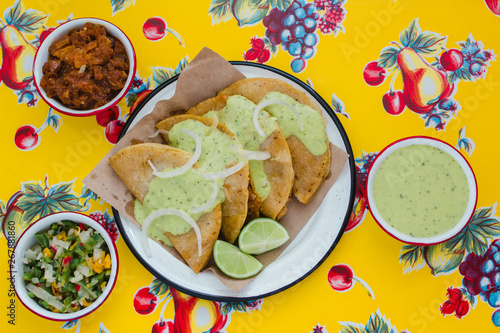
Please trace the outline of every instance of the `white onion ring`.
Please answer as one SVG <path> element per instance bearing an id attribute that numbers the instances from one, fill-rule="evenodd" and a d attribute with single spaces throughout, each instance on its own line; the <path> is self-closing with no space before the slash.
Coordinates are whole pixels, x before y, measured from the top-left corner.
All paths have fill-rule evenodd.
<path id="1" fill-rule="evenodd" d="M 213 180 L 217 179 L 226 178 L 242 169 L 245 164 L 242 162 L 240 162 L 235 165 L 229 168 L 216 172 L 206 173 L 202 174 L 203 177 L 208 180 Z"/>
<path id="2" fill-rule="evenodd" d="M 178 176 L 183 174 L 189 170 L 198 160 L 201 154 L 201 142 L 199 136 L 195 133 L 190 130 L 182 128 L 182 132 L 183 132 L 191 136 L 194 140 L 196 144 L 195 152 L 191 158 L 187 163 L 182 166 L 166 172 L 159 172 L 149 159 L 148 162 L 153 170 L 153 174 L 158 177 L 163 178 L 169 178 Z"/>
<path id="3" fill-rule="evenodd" d="M 26 285 L 27 290 L 33 293 L 34 295 L 48 303 L 48 304 L 61 311 L 64 306 L 65 306 L 62 302 L 58 301 L 55 297 L 42 288 L 34 286 L 34 285 L 30 283 L 30 284 Z"/>
<path id="4" fill-rule="evenodd" d="M 168 135 L 168 131 L 159 129 L 159 130 L 156 131 L 153 135 L 149 135 L 148 138 L 154 138 L 160 134 L 160 133 L 166 135 Z"/>
<path id="5" fill-rule="evenodd" d="M 160 216 L 168 215 L 172 215 L 177 216 L 182 218 L 191 225 L 194 230 L 196 234 L 198 245 L 198 255 L 201 256 L 202 252 L 202 245 L 201 232 L 198 225 L 196 223 L 187 213 L 176 209 L 159 209 L 150 214 L 145 220 L 142 226 L 141 234 L 143 246 L 146 253 L 148 257 L 153 257 L 149 247 L 148 238 L 148 230 L 151 223 L 154 219 Z"/>
<path id="6" fill-rule="evenodd" d="M 195 206 L 190 208 L 189 212 L 194 214 L 203 212 L 209 209 L 215 201 L 217 197 L 218 191 L 218 187 L 217 183 L 214 179 L 212 182 L 213 186 L 212 191 L 212 195 L 210 199 L 204 204 L 200 206 Z"/>
<path id="7" fill-rule="evenodd" d="M 280 99 L 273 98 L 260 102 L 256 107 L 253 114 L 253 123 L 258 133 L 263 137 L 265 137 L 265 133 L 263 131 L 260 127 L 258 120 L 258 116 L 261 110 L 270 105 L 277 104 L 287 108 L 294 114 L 298 121 L 300 132 L 304 129 L 302 120 L 297 110 L 291 105 Z"/>
<path id="8" fill-rule="evenodd" d="M 212 124 L 208 130 L 206 131 L 205 136 L 209 136 L 217 127 L 219 122 L 219 120 L 216 114 L 214 112 L 213 116 L 214 116 Z"/>
<path id="9" fill-rule="evenodd" d="M 235 145 L 233 145 L 229 147 L 232 150 L 236 153 L 245 158 L 249 160 L 266 160 L 270 158 L 271 156 L 270 152 L 266 151 L 257 151 L 245 150 Z"/>

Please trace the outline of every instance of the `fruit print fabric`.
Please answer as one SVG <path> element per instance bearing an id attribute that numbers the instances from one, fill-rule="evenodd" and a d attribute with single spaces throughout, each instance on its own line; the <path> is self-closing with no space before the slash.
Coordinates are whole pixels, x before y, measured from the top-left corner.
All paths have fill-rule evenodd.
<path id="1" fill-rule="evenodd" d="M 19 221 L 27 225 L 42 214 L 57 209 L 81 210 L 107 226 L 116 239 L 121 265 L 117 284 L 106 304 L 91 316 L 67 323 L 50 322 L 34 316 L 16 300 L 15 326 L 3 319 L 0 330 L 10 332 L 48 331 L 53 332 L 120 332 L 124 330 L 164 332 L 194 331 L 247 332 L 381 332 L 493 331 L 500 323 L 495 256 L 492 252 L 498 238 L 497 191 L 500 175 L 492 171 L 499 162 L 495 137 L 500 120 L 497 111 L 500 70 L 495 56 L 500 47 L 495 28 L 500 26 L 498 1 L 375 1 L 365 2 L 330 0 L 303 1 L 281 0 L 221 0 L 182 2 L 116 0 L 104 1 L 10 1 L 1 5 L 0 38 L 2 57 L 0 94 L 4 119 L 0 133 L 4 158 L 0 194 L 0 217 L 5 226 L 0 247 L 7 257 L 10 243 L 8 221 Z M 296 76 L 313 87 L 332 107 L 349 136 L 356 160 L 357 177 L 355 205 L 344 236 L 329 257 L 315 272 L 295 286 L 276 295 L 251 302 L 211 302 L 189 297 L 162 284 L 140 265 L 116 231 L 111 208 L 82 186 L 81 181 L 116 141 L 125 122 L 152 90 L 179 73 L 206 45 L 227 59 L 260 63 L 276 67 Z M 367 206 L 364 183 L 372 160 L 387 144 L 402 137 L 416 134 L 437 137 L 457 147 L 466 157 L 476 173 L 480 194 L 473 223 L 454 243 L 426 248 L 408 247 L 390 238 L 375 225 Z M 22 67 L 19 59 L 29 63 L 34 51 L 55 27 L 71 18 L 96 16 L 116 24 L 128 34 L 136 49 L 139 68 L 133 86 L 119 105 L 96 117 L 74 118 L 54 112 L 41 100 L 30 78 L 30 67 Z M 446 80 L 455 87 L 448 97 L 427 101 L 434 106 L 429 112 L 421 102 L 410 109 L 405 101 L 403 74 L 379 64 L 382 51 L 393 46 L 399 50 L 420 44 L 408 37 L 402 45 L 401 33 L 410 31 L 444 39 L 434 55 L 419 54 L 429 66 L 446 74 Z M 9 280 L 1 279 L 1 304 L 9 304 Z M 14 56 L 13 46 L 25 47 L 18 57 Z M 195 313 L 200 321 L 188 321 Z M 346 274 L 335 274 L 340 266 Z M 368 288 L 353 278 L 362 279 Z M 335 281 L 334 276 L 348 277 Z"/>

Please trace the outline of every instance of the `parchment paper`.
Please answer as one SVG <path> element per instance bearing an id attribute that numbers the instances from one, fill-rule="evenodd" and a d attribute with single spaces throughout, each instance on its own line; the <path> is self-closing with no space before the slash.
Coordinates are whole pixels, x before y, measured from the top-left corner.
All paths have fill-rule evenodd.
<path id="1" fill-rule="evenodd" d="M 156 123 L 172 115 L 181 113 L 207 99 L 215 96 L 218 92 L 239 80 L 246 77 L 223 58 L 209 49 L 205 48 L 184 68 L 178 79 L 175 94 L 171 99 L 159 101 L 151 113 L 145 116 L 134 125 L 85 178 L 83 183 L 105 201 L 115 208 L 121 215 L 133 222 L 140 228 L 133 215 L 133 203 L 135 199 L 128 189 L 116 174 L 109 164 L 109 158 L 125 147 L 138 142 L 157 142 L 166 143 L 158 136 L 153 139 L 147 137 L 156 132 Z M 287 214 L 280 221 L 290 234 L 290 240 L 284 245 L 277 249 L 256 257 L 264 265 L 264 269 L 278 257 L 298 234 L 321 204 L 325 196 L 338 177 L 349 156 L 344 151 L 330 143 L 332 160 L 330 177 L 326 179 L 310 202 L 305 206 L 293 198 L 289 204 Z M 206 269 L 214 272 L 222 283 L 235 292 L 251 282 L 253 278 L 241 280 L 233 279 L 223 274 L 216 266 L 212 260 Z M 183 260 L 174 248 L 163 246 L 166 250 L 183 262 Z"/>

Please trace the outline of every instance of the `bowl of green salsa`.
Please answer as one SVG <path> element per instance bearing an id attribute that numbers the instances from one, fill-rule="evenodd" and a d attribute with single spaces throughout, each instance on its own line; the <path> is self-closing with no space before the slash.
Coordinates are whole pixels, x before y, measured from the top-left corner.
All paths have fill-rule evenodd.
<path id="1" fill-rule="evenodd" d="M 30 225 L 16 242 L 13 258 L 15 265 L 12 278 L 17 296 L 23 305 L 34 313 L 44 318 L 59 321 L 71 321 L 87 315 L 95 310 L 104 303 L 114 286 L 118 270 L 118 258 L 115 244 L 105 228 L 98 222 L 83 214 L 72 212 L 62 212 L 49 215 L 42 218 Z"/>
<path id="2" fill-rule="evenodd" d="M 369 209 L 376 222 L 391 236 L 405 243 L 419 245 L 427 245 L 440 243 L 457 235 L 467 224 L 474 212 L 477 201 L 477 184 L 473 170 L 465 158 L 455 148 L 443 141 L 428 137 L 416 136 L 402 139 L 392 143 L 383 149 L 376 157 L 368 173 L 366 188 Z"/>

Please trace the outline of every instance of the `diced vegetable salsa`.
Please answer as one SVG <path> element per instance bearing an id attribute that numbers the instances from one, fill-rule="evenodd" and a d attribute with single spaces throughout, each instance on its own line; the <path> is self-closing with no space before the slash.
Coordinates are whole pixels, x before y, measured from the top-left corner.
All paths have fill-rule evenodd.
<path id="1" fill-rule="evenodd" d="M 23 259 L 24 273 L 23 277 L 29 296 L 46 309 L 55 312 L 66 313 L 78 311 L 92 304 L 103 292 L 109 280 L 112 263 L 107 245 L 103 237 L 95 230 L 83 224 L 79 224 L 68 220 L 63 220 L 52 224 L 49 230 L 34 235 L 39 244 L 26 251 Z"/>

